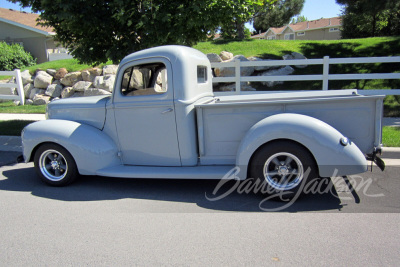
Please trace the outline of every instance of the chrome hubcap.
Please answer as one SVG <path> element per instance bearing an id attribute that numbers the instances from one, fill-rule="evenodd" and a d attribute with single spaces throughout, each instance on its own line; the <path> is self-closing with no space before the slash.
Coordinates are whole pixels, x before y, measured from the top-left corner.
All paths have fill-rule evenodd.
<path id="1" fill-rule="evenodd" d="M 41 154 L 39 161 L 39 166 L 42 173 L 46 178 L 52 181 L 60 181 L 66 176 L 68 167 L 67 163 L 65 159 L 61 153 L 55 150 L 47 150 Z"/>
<path id="2" fill-rule="evenodd" d="M 300 160 L 294 155 L 290 153 L 284 152 L 280 152 L 282 153 L 277 153 L 269 157 L 266 162 L 263 169 L 264 177 L 267 183 L 274 188 L 278 190 L 288 190 L 292 189 L 301 183 L 302 179 L 303 181 L 304 170 L 303 166 Z"/>

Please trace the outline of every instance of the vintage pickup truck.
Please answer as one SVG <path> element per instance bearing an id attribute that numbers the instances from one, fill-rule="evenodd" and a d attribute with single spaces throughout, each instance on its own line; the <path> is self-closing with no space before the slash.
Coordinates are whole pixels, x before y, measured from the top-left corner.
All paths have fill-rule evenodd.
<path id="1" fill-rule="evenodd" d="M 58 186 L 67 185 L 80 175 L 91 175 L 130 178 L 221 179 L 233 168 L 237 170 L 235 174 L 236 179 L 256 178 L 279 192 L 295 192 L 310 176 L 321 177 L 341 176 L 360 173 L 367 171 L 367 158 L 380 163 L 376 156 L 381 147 L 382 96 L 361 96 L 354 90 L 272 93 L 245 95 L 215 96 L 213 92 L 212 71 L 209 60 L 203 53 L 191 48 L 180 46 L 163 46 L 136 52 L 123 59 L 119 66 L 113 93 L 109 96 L 87 97 L 57 100 L 50 103 L 47 109 L 47 120 L 36 122 L 29 125 L 22 132 L 24 162 L 33 161 L 39 177 L 48 184 Z"/>

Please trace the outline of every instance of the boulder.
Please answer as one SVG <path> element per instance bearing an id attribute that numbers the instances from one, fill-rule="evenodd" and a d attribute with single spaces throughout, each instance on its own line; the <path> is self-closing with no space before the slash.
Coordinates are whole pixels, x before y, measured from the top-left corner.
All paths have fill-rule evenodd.
<path id="1" fill-rule="evenodd" d="M 54 79 L 59 80 L 60 80 L 65 77 L 65 76 L 68 72 L 67 69 L 63 68 L 59 68 L 61 69 L 57 70 L 54 76 Z"/>
<path id="2" fill-rule="evenodd" d="M 93 84 L 93 85 L 95 88 L 107 90 L 108 91 L 112 93 L 116 75 L 108 75 L 106 76 L 97 76 L 94 81 Z"/>
<path id="3" fill-rule="evenodd" d="M 287 66 L 279 69 L 272 70 L 258 74 L 258 76 L 283 76 L 292 74 L 294 71 L 293 67 Z M 267 82 L 262 82 L 262 84 L 267 86 L 270 87 L 271 87 L 278 84 L 283 84 L 283 81 L 265 81 Z"/>
<path id="4" fill-rule="evenodd" d="M 233 58 L 233 54 L 229 52 L 225 51 L 222 51 L 219 56 L 223 61 L 231 60 Z"/>
<path id="5" fill-rule="evenodd" d="M 80 81 L 82 81 L 82 76 L 81 72 L 73 72 L 65 75 L 65 77 L 61 79 L 61 83 L 65 86 L 72 86 L 76 83 Z"/>
<path id="6" fill-rule="evenodd" d="M 104 76 L 109 75 L 116 75 L 118 67 L 118 65 L 107 65 L 103 67 L 103 74 Z"/>
<path id="7" fill-rule="evenodd" d="M 76 97 L 83 97 L 84 96 L 84 92 L 75 92 L 71 97 L 75 98 Z"/>
<path id="8" fill-rule="evenodd" d="M 44 89 L 34 88 L 32 89 L 31 90 L 29 95 L 29 99 L 33 100 L 36 95 L 42 95 L 46 92 L 45 91 Z"/>
<path id="9" fill-rule="evenodd" d="M 88 89 L 84 91 L 84 96 L 89 96 L 106 95 L 110 95 L 111 93 L 105 90 L 96 88 L 88 88 Z"/>
<path id="10" fill-rule="evenodd" d="M 103 70 L 98 68 L 93 68 L 88 70 L 82 71 L 82 77 L 83 81 L 92 82 L 94 82 L 95 77 L 100 76 L 102 74 Z"/>
<path id="11" fill-rule="evenodd" d="M 78 92 L 82 92 L 86 90 L 92 86 L 92 83 L 90 82 L 84 81 L 80 81 L 78 82 L 74 85 L 73 86 L 74 91 Z"/>
<path id="12" fill-rule="evenodd" d="M 47 69 L 46 72 L 50 75 L 54 77 L 55 73 L 56 75 L 56 70 L 54 69 Z"/>
<path id="13" fill-rule="evenodd" d="M 67 98 L 72 97 L 75 93 L 74 89 L 71 87 L 66 87 L 62 90 L 61 94 L 61 98 Z"/>
<path id="14" fill-rule="evenodd" d="M 46 89 L 52 82 L 53 77 L 45 72 L 43 71 L 39 71 L 36 76 L 34 80 L 34 87 L 37 88 Z"/>
<path id="15" fill-rule="evenodd" d="M 255 71 L 265 71 L 278 68 L 283 67 L 281 66 L 256 66 L 254 67 Z M 261 58 L 257 57 L 249 57 L 248 60 L 253 61 L 270 61 L 270 59 L 265 60 Z"/>
<path id="16" fill-rule="evenodd" d="M 60 85 L 56 84 L 52 84 L 48 86 L 46 91 L 45 94 L 46 95 L 47 95 L 54 98 L 56 97 L 60 97 L 63 89 L 64 88 Z"/>
<path id="17" fill-rule="evenodd" d="M 29 83 L 32 83 L 33 81 L 32 77 L 29 71 L 30 70 L 26 70 L 21 72 L 21 77 L 23 85 L 25 85 Z"/>
<path id="18" fill-rule="evenodd" d="M 215 62 L 219 63 L 217 62 L 222 62 L 222 60 L 220 56 L 214 53 L 209 53 L 208 55 L 207 53 L 207 57 L 211 63 Z"/>
<path id="19" fill-rule="evenodd" d="M 227 83 L 227 84 L 217 87 L 215 91 L 234 91 L 236 90 L 236 86 L 235 83 Z M 248 82 L 242 82 L 241 85 L 241 91 L 255 91 L 257 90 L 246 83 Z"/>
<path id="20" fill-rule="evenodd" d="M 303 55 L 302 54 L 295 52 L 290 53 L 292 54 L 287 54 L 283 56 L 282 55 L 283 60 L 297 60 L 308 59 Z M 299 68 L 304 68 L 308 66 L 306 65 L 294 65 L 294 67 Z"/>
<path id="21" fill-rule="evenodd" d="M 29 97 L 31 93 L 31 92 L 34 87 L 33 83 L 29 83 L 24 86 L 24 90 L 25 98 L 28 99 L 29 99 Z"/>
<path id="22" fill-rule="evenodd" d="M 33 105 L 33 100 L 29 99 L 25 101 L 25 105 Z"/>
<path id="23" fill-rule="evenodd" d="M 234 77 L 235 75 L 235 68 L 231 67 L 223 67 L 221 68 L 215 68 L 215 72 L 216 76 L 221 77 Z M 241 76 L 251 76 L 254 72 L 255 68 L 253 67 L 242 67 L 241 70 Z M 230 60 L 224 62 L 231 62 L 236 60 L 245 61 L 249 61 L 247 58 L 242 55 L 239 55 L 234 57 Z"/>
<path id="24" fill-rule="evenodd" d="M 36 95 L 33 100 L 33 105 L 44 105 L 49 103 L 50 101 L 50 96 L 38 95 Z"/>

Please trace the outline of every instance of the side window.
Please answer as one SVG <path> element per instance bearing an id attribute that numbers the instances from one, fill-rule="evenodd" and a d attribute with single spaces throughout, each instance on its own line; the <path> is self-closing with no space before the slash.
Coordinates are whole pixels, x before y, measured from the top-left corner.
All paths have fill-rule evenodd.
<path id="1" fill-rule="evenodd" d="M 126 69 L 124 72 L 122 83 L 121 90 L 122 95 L 126 96 L 145 95 L 153 95 L 162 94 L 167 92 L 167 71 L 166 66 L 162 63 L 152 63 L 150 64 L 137 65 Z"/>
<path id="2" fill-rule="evenodd" d="M 205 66 L 198 66 L 197 69 L 197 79 L 198 83 L 206 83 L 207 81 L 207 67 Z"/>

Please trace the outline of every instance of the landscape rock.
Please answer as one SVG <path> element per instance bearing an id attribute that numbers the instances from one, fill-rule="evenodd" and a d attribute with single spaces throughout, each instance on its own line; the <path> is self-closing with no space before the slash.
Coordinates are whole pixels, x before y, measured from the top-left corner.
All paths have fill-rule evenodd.
<path id="1" fill-rule="evenodd" d="M 25 105 L 33 105 L 33 100 L 29 99 L 28 98 L 25 102 Z"/>
<path id="2" fill-rule="evenodd" d="M 29 95 L 29 99 L 33 100 L 36 95 L 42 95 L 46 92 L 45 91 L 44 89 L 34 88 L 32 89 L 31 90 L 31 91 Z"/>
<path id="3" fill-rule="evenodd" d="M 93 84 L 94 87 L 99 89 L 103 89 L 112 93 L 115 80 L 115 75 L 109 75 L 107 76 L 97 76 L 94 81 Z"/>
<path id="4" fill-rule="evenodd" d="M 231 60 L 233 58 L 233 54 L 229 52 L 225 51 L 222 51 L 219 56 L 220 56 L 220 58 L 224 61 Z"/>
<path id="5" fill-rule="evenodd" d="M 100 76 L 102 74 L 103 70 L 98 68 L 93 68 L 88 70 L 82 71 L 82 77 L 83 81 L 92 82 L 94 82 L 95 77 Z"/>
<path id="6" fill-rule="evenodd" d="M 33 105 L 45 105 L 49 103 L 50 101 L 50 96 L 38 95 L 36 95 L 33 100 Z"/>
<path id="7" fill-rule="evenodd" d="M 103 74 L 104 76 L 109 75 L 116 75 L 118 67 L 118 65 L 107 65 L 103 67 Z"/>
<path id="8" fill-rule="evenodd" d="M 294 71 L 293 67 L 287 66 L 279 69 L 272 70 L 258 74 L 258 76 L 283 76 L 292 74 Z M 267 82 L 262 82 L 262 84 L 267 86 L 270 87 L 271 87 L 278 84 L 283 84 L 283 81 L 265 81 Z"/>
<path id="9" fill-rule="evenodd" d="M 82 92 L 86 90 L 92 86 L 92 83 L 90 82 L 84 81 L 80 81 L 73 85 L 73 87 L 74 91 L 78 92 Z"/>
<path id="10" fill-rule="evenodd" d="M 66 87 L 62 90 L 61 94 L 61 98 L 67 98 L 72 97 L 75 93 L 74 89 L 71 87 Z"/>
<path id="11" fill-rule="evenodd" d="M 219 77 L 234 77 L 235 75 L 235 68 L 231 67 L 224 67 L 220 68 L 215 68 L 215 74 Z M 241 70 L 241 76 L 251 76 L 253 73 L 255 69 L 254 67 L 242 67 Z M 247 58 L 242 55 L 239 55 L 234 57 L 230 60 L 224 62 L 231 62 L 236 60 L 245 61 L 249 61 Z"/>
<path id="12" fill-rule="evenodd" d="M 34 80 L 34 87 L 37 88 L 46 89 L 52 82 L 53 77 L 45 72 L 43 71 L 39 71 L 36 76 Z"/>
<path id="13" fill-rule="evenodd" d="M 282 67 L 283 66 L 255 66 L 255 71 L 266 71 L 272 69 L 274 69 Z M 270 59 L 265 60 L 261 58 L 257 57 L 249 57 L 248 59 L 251 61 L 270 61 Z"/>
<path id="14" fill-rule="evenodd" d="M 88 89 L 84 91 L 84 95 L 82 96 L 89 96 L 106 95 L 111 95 L 111 93 L 105 90 L 97 88 L 88 88 Z"/>
<path id="15" fill-rule="evenodd" d="M 32 83 L 33 81 L 32 77 L 29 71 L 30 70 L 26 70 L 21 72 L 21 77 L 23 85 L 25 85 L 29 83 Z"/>
<path id="16" fill-rule="evenodd" d="M 303 55 L 302 54 L 295 52 L 290 53 L 292 54 L 287 54 L 283 56 L 282 55 L 283 60 L 297 60 L 308 59 Z M 294 65 L 294 67 L 299 68 L 305 68 L 308 66 L 306 65 Z"/>
<path id="17" fill-rule="evenodd" d="M 56 75 L 56 70 L 54 69 L 47 69 L 46 72 L 50 75 L 54 77 L 55 73 Z"/>
<path id="18" fill-rule="evenodd" d="M 60 85 L 56 84 L 52 84 L 48 86 L 46 91 L 45 94 L 46 95 L 50 96 L 51 97 L 60 97 L 61 95 L 61 91 L 62 93 L 63 87 Z"/>
<path id="19" fill-rule="evenodd" d="M 84 96 L 84 92 L 75 92 L 71 97 L 75 98 L 76 97 L 83 97 Z"/>
<path id="20" fill-rule="evenodd" d="M 235 83 L 231 83 L 227 84 L 217 87 L 215 91 L 234 91 L 236 90 L 236 86 Z M 248 82 L 242 82 L 241 85 L 241 91 L 255 91 L 257 90 L 246 83 Z"/>
<path id="21" fill-rule="evenodd" d="M 31 91 L 34 87 L 33 83 L 29 83 L 24 86 L 24 90 L 25 98 L 28 99 L 29 99 L 29 97 L 31 93 Z"/>
<path id="22" fill-rule="evenodd" d="M 220 56 L 214 53 L 210 53 L 206 55 L 209 60 L 211 63 L 215 63 L 222 62 L 222 60 Z"/>
<path id="23" fill-rule="evenodd" d="M 76 83 L 80 81 L 82 81 L 82 76 L 81 72 L 73 72 L 65 75 L 64 78 L 61 79 L 61 83 L 65 86 L 72 86 Z"/>
<path id="24" fill-rule="evenodd" d="M 63 68 L 59 68 L 61 69 L 57 70 L 54 76 L 54 79 L 59 80 L 60 80 L 65 77 L 65 76 L 68 72 L 67 69 Z"/>

